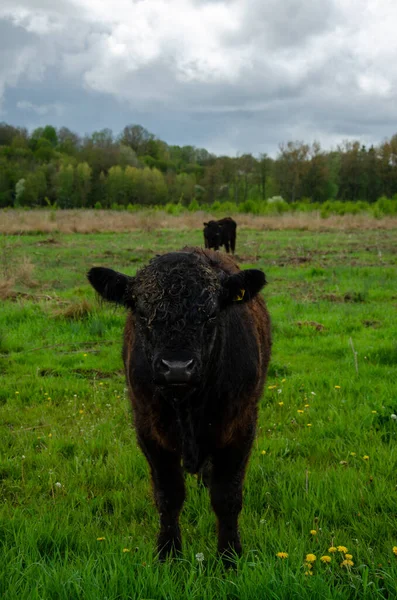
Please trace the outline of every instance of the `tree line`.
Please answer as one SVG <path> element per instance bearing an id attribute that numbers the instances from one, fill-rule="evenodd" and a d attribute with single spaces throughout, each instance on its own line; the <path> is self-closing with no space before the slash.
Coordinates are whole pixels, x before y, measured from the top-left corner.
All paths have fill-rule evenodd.
<path id="1" fill-rule="evenodd" d="M 256 156 L 245 154 L 236 157 L 218 156 L 203 149 L 187 146 L 170 145 L 156 137 L 140 125 L 127 125 L 117 137 L 108 128 L 82 137 L 65 127 L 57 129 L 50 125 L 38 128 L 30 133 L 24 128 L 0 122 L 0 207 L 17 206 L 56 206 L 60 208 L 87 207 L 126 207 L 174 204 L 197 207 L 229 202 L 235 205 L 263 203 L 276 197 L 291 205 L 301 202 L 322 204 L 330 201 L 375 203 L 380 197 L 397 198 L 397 134 L 379 144 L 368 148 L 357 141 L 344 141 L 333 151 L 324 151 L 318 143 L 290 142 L 280 145 L 276 159 L 263 154 Z"/>

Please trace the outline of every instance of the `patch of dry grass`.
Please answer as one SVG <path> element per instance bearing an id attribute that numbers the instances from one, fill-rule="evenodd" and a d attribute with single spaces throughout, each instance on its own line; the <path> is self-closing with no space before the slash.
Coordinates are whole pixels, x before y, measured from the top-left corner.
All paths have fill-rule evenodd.
<path id="1" fill-rule="evenodd" d="M 15 293 L 13 292 L 14 280 L 10 279 L 1 279 L 0 282 L 0 300 L 6 300 L 12 298 L 13 298 Z"/>
<path id="2" fill-rule="evenodd" d="M 14 252 L 14 242 L 6 239 L 4 234 L 1 239 L 0 250 L 0 300 L 15 299 L 18 295 L 13 286 L 20 285 L 30 288 L 34 288 L 40 284 L 31 277 L 35 268 L 30 258 L 26 255 L 21 258 L 17 259 Z"/>
<path id="3" fill-rule="evenodd" d="M 15 264 L 14 269 L 14 273 L 15 283 L 23 285 L 29 288 L 35 288 L 40 284 L 35 280 L 32 277 L 35 267 L 30 258 L 26 256 L 24 256 L 21 261 Z"/>
<path id="4" fill-rule="evenodd" d="M 202 211 L 174 216 L 161 211 L 152 211 L 148 210 L 135 213 L 124 211 L 84 210 L 58 210 L 57 211 L 43 210 L 22 211 L 18 210 L 0 210 L 0 233 L 6 234 L 45 233 L 54 235 L 58 232 L 65 233 L 75 233 L 126 232 L 133 230 L 140 230 L 146 232 L 161 229 L 173 229 L 177 230 L 202 228 L 203 222 L 218 217 Z M 246 214 L 234 215 L 239 227 L 257 230 L 302 230 L 315 231 L 338 230 L 389 230 L 397 228 L 397 217 L 386 217 L 379 219 L 366 215 L 356 215 L 332 216 L 325 219 L 321 218 L 319 212 L 311 213 L 293 213 L 276 216 L 257 216 Z"/>
<path id="5" fill-rule="evenodd" d="M 91 303 L 84 299 L 85 300 L 70 303 L 65 307 L 61 309 L 54 312 L 54 316 L 60 318 L 71 320 L 80 320 L 85 318 L 91 314 L 93 310 L 93 307 Z"/>

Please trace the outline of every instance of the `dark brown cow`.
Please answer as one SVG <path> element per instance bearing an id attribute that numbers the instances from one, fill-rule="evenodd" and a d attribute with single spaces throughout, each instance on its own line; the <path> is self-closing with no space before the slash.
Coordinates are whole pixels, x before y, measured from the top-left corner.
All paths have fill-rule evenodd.
<path id="1" fill-rule="evenodd" d="M 89 283 L 106 299 L 124 305 L 129 309 L 124 335 L 123 357 L 129 392 L 132 403 L 138 442 L 150 466 L 155 498 L 160 517 L 158 549 L 161 560 L 171 551 L 182 549 L 179 516 L 185 497 L 184 470 L 190 473 L 205 473 L 210 491 L 212 506 L 218 519 L 218 550 L 227 558 L 231 552 L 242 553 L 237 521 L 242 507 L 242 487 L 247 463 L 255 434 L 258 401 L 262 393 L 271 351 L 270 320 L 263 298 L 258 293 L 266 282 L 264 272 L 254 269 L 240 270 L 231 257 L 208 250 L 185 248 L 153 259 L 132 278 L 107 268 L 95 267 L 88 274 Z"/>

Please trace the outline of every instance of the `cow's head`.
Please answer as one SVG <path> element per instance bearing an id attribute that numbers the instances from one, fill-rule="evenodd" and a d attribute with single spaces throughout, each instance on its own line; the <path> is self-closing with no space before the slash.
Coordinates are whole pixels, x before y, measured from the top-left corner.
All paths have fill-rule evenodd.
<path id="1" fill-rule="evenodd" d="M 183 251 L 170 253 L 153 259 L 132 278 L 107 268 L 95 267 L 88 272 L 88 279 L 95 290 L 105 299 L 125 306 L 135 314 L 135 339 L 150 366 L 152 382 L 166 390 L 171 391 L 174 396 L 183 395 L 186 390 L 198 386 L 203 379 L 214 349 L 222 311 L 227 311 L 231 306 L 244 303 L 253 298 L 266 283 L 264 272 L 254 269 L 244 270 L 230 276 L 200 253 Z"/>
<path id="2" fill-rule="evenodd" d="M 208 247 L 218 250 L 221 244 L 222 227 L 215 221 L 204 222 L 204 236 L 208 243 Z"/>

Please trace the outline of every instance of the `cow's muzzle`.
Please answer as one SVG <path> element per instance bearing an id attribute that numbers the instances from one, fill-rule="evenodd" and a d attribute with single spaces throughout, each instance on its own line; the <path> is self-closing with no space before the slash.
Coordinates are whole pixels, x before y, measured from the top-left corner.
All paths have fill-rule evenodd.
<path id="1" fill-rule="evenodd" d="M 197 379 L 197 361 L 193 358 L 189 358 L 185 360 L 171 360 L 167 358 L 158 357 L 154 362 L 154 374 L 155 382 L 159 385 L 193 385 Z"/>

